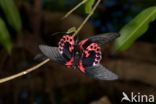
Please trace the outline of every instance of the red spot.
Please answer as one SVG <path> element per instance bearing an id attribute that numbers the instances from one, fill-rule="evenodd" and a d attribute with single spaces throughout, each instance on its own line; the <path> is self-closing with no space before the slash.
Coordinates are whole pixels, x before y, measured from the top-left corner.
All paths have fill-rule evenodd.
<path id="1" fill-rule="evenodd" d="M 59 47 L 59 51 L 62 51 L 61 47 L 60 49 Z"/>
<path id="2" fill-rule="evenodd" d="M 82 60 L 80 60 L 79 63 L 78 68 L 79 66 L 80 71 L 84 73 L 85 72 L 85 68 L 83 66 Z"/>
<path id="3" fill-rule="evenodd" d="M 74 48 L 74 46 L 70 46 L 72 47 L 69 47 L 69 51 L 72 52 Z"/>
<path id="4" fill-rule="evenodd" d="M 99 51 L 97 54 L 97 56 L 100 56 L 101 55 Z"/>
<path id="5" fill-rule="evenodd" d="M 65 65 L 68 66 L 72 66 L 74 59 L 74 57 L 73 57 L 68 61 L 67 61 Z"/>
<path id="6" fill-rule="evenodd" d="M 97 47 L 97 51 L 100 51 L 99 47 L 98 49 Z"/>
<path id="7" fill-rule="evenodd" d="M 85 57 L 89 57 L 90 54 L 89 51 L 85 51 Z"/>
<path id="8" fill-rule="evenodd" d="M 84 50 L 82 46 L 89 40 L 87 39 L 83 40 L 79 43 L 79 45 L 80 49 Z"/>
<path id="9" fill-rule="evenodd" d="M 70 66 L 65 66 L 68 68 L 72 68 L 71 64 Z"/>
<path id="10" fill-rule="evenodd" d="M 65 38 L 68 40 L 69 38 L 70 37 Z"/>
<path id="11" fill-rule="evenodd" d="M 62 39 L 60 43 L 64 43 L 64 41 Z"/>
<path id="12" fill-rule="evenodd" d="M 98 64 L 98 61 L 95 61 L 95 64 Z"/>
<path id="13" fill-rule="evenodd" d="M 96 57 L 97 60 L 100 60 L 100 57 Z"/>

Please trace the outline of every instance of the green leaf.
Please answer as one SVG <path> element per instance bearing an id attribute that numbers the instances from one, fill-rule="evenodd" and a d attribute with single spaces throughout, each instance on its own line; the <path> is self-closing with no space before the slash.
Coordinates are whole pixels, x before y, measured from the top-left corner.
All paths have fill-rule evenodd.
<path id="1" fill-rule="evenodd" d="M 6 50 L 10 53 L 12 48 L 12 46 L 10 36 L 5 24 L 3 20 L 0 18 L 0 42 Z"/>
<path id="2" fill-rule="evenodd" d="M 123 51 L 127 49 L 134 43 L 136 39 L 145 33 L 149 26 L 150 22 L 154 21 L 156 18 L 156 6 L 152 7 L 146 9 L 140 13 L 132 20 L 127 24 L 120 30 L 120 34 L 121 36 L 115 41 L 114 45 L 114 49 L 117 51 Z"/>
<path id="3" fill-rule="evenodd" d="M 10 1 L 6 0 L 0 0 L 0 6 L 5 14 L 7 20 L 10 26 L 12 26 L 18 33 L 21 29 L 21 19 L 17 8 L 14 2 L 14 0 L 8 0 Z"/>
<path id="4" fill-rule="evenodd" d="M 72 33 L 76 31 L 76 27 L 72 27 L 68 29 L 66 33 L 70 34 L 71 33 Z"/>
<path id="5" fill-rule="evenodd" d="M 87 0 L 86 3 L 85 7 L 85 11 L 86 13 L 90 13 L 92 9 L 93 3 L 94 5 L 95 0 Z"/>

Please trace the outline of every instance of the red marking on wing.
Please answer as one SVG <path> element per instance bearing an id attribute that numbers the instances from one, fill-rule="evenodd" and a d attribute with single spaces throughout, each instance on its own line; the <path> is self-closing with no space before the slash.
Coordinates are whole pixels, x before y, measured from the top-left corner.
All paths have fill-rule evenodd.
<path id="1" fill-rule="evenodd" d="M 69 69 L 73 67 L 71 66 L 65 66 Z"/>
<path id="2" fill-rule="evenodd" d="M 97 49 L 100 49 L 99 45 L 95 43 L 91 43 L 86 49 L 91 50 L 97 52 Z"/>
<path id="3" fill-rule="evenodd" d="M 89 40 L 87 39 L 83 40 L 79 43 L 79 45 L 80 49 L 84 50 L 83 45 Z"/>
<path id="4" fill-rule="evenodd" d="M 84 52 L 85 56 L 84 54 L 85 57 L 89 57 L 90 53 L 89 54 L 89 50 L 85 50 Z"/>
<path id="5" fill-rule="evenodd" d="M 101 60 L 102 56 L 101 55 L 101 50 L 100 46 L 96 43 L 91 43 L 86 49 L 85 51 L 84 49 L 84 57 L 89 57 L 90 55 L 90 51 L 94 51 L 96 54 L 93 64 L 93 66 L 99 64 Z"/>
<path id="6" fill-rule="evenodd" d="M 68 35 L 64 35 L 60 40 L 58 44 L 59 48 L 59 51 L 62 55 L 64 46 L 65 43 L 69 43 L 70 45 L 69 50 L 71 53 L 74 49 L 74 44 L 75 44 L 73 36 Z"/>
<path id="7" fill-rule="evenodd" d="M 69 49 L 70 53 L 71 52 L 74 50 L 74 46 L 70 46 Z"/>
<path id="8" fill-rule="evenodd" d="M 85 72 L 85 68 L 83 66 L 82 60 L 80 60 L 79 63 L 78 67 L 80 70 L 80 71 L 84 73 Z"/>
<path id="9" fill-rule="evenodd" d="M 65 65 L 70 68 L 73 64 L 74 60 L 74 57 L 73 57 L 68 61 L 67 61 Z"/>

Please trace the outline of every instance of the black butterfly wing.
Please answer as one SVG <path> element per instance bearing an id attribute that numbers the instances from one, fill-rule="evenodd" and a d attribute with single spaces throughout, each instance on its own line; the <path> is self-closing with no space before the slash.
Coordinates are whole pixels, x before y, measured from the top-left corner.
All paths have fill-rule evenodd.
<path id="1" fill-rule="evenodd" d="M 90 43 L 92 44 L 88 45 L 86 49 L 82 49 L 82 54 L 80 60 L 79 58 L 78 68 L 79 68 L 81 72 L 85 72 L 85 68 L 87 67 L 91 67 L 96 65 L 100 63 L 101 59 L 102 59 L 101 50 L 100 46 L 96 43 Z"/>
<path id="2" fill-rule="evenodd" d="M 73 55 L 74 49 L 74 38 L 72 36 L 68 35 L 64 35 L 60 40 L 58 44 L 58 47 L 53 47 L 44 45 L 40 45 L 39 47 L 43 54 L 48 57 L 52 60 L 58 63 L 62 63 L 68 67 L 72 67 L 74 60 L 74 55 L 73 57 L 74 53 Z"/>
<path id="3" fill-rule="evenodd" d="M 36 61 L 43 61 L 48 58 L 48 56 L 47 58 L 44 54 L 40 53 L 38 54 L 34 57 L 35 62 Z"/>
<path id="4" fill-rule="evenodd" d="M 118 33 L 107 33 L 103 34 L 100 34 L 90 37 L 89 40 L 90 41 L 94 43 L 97 43 L 101 45 L 109 42 L 115 39 L 120 36 Z"/>
<path id="5" fill-rule="evenodd" d="M 120 36 L 118 33 L 104 33 L 106 34 L 101 34 L 90 37 L 79 42 L 79 45 L 81 49 L 83 49 L 88 48 L 86 47 L 92 43 L 96 43 L 100 45 L 106 44 L 107 43 L 115 39 Z"/>
<path id="6" fill-rule="evenodd" d="M 86 50 L 85 49 L 79 61 L 78 67 L 80 71 L 90 77 L 91 77 L 102 80 L 113 80 L 117 79 L 117 75 L 113 73 L 100 64 L 101 58 L 102 58 L 100 50 L 98 51 L 92 50 L 88 50 L 88 46 Z M 99 48 L 98 46 L 97 48 Z M 87 58 L 86 56 L 87 54 Z M 94 50 L 94 47 L 93 48 Z"/>
<path id="7" fill-rule="evenodd" d="M 114 80 L 118 79 L 118 76 L 112 72 L 110 71 L 106 68 L 100 64 L 95 66 L 90 67 L 86 67 L 85 70 L 85 74 L 90 77 L 102 80 Z"/>
<path id="8" fill-rule="evenodd" d="M 82 55 L 79 61 L 78 67 L 80 70 L 82 72 L 91 77 L 92 77 L 103 80 L 112 80 L 117 79 L 117 75 L 116 75 L 110 71 L 108 70 L 100 64 L 100 62 L 102 58 L 101 50 L 100 45 L 104 44 L 114 39 L 120 35 L 116 33 L 106 33 L 108 34 L 97 35 L 81 41 L 80 43 L 79 41 L 79 47 L 82 52 Z"/>
<path id="9" fill-rule="evenodd" d="M 45 45 L 39 45 L 39 47 L 41 51 L 45 56 L 49 58 L 55 62 L 59 63 L 63 63 L 63 65 L 66 61 L 66 60 L 60 53 L 57 47 L 53 47 Z"/>

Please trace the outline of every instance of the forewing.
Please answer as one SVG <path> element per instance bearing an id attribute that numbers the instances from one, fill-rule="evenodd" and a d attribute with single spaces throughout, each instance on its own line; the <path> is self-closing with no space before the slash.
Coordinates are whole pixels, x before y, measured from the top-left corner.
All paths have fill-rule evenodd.
<path id="1" fill-rule="evenodd" d="M 117 38 L 118 36 L 119 38 L 119 34 L 117 33 L 104 33 L 106 34 L 101 34 L 90 37 L 89 40 L 90 41 L 94 43 L 97 43 L 101 45 L 109 42 Z"/>
<path id="2" fill-rule="evenodd" d="M 45 45 L 39 45 L 39 47 L 41 51 L 45 56 L 58 63 L 65 63 L 66 61 L 64 57 L 60 54 L 58 48 L 57 47 L 53 47 Z"/>
<path id="3" fill-rule="evenodd" d="M 81 49 L 85 49 L 89 44 L 94 43 L 98 43 L 96 44 L 102 45 L 107 43 L 111 41 L 120 36 L 118 33 L 104 33 L 106 34 L 101 34 L 90 37 L 79 42 L 79 45 Z"/>
<path id="4" fill-rule="evenodd" d="M 90 77 L 102 80 L 114 80 L 118 79 L 118 76 L 112 72 L 110 71 L 100 64 L 99 65 L 90 67 L 87 67 L 85 70 L 85 74 Z"/>
<path id="5" fill-rule="evenodd" d="M 48 58 L 49 57 L 47 57 L 41 53 L 40 53 L 38 54 L 34 57 L 35 62 L 36 61 L 42 61 Z"/>

